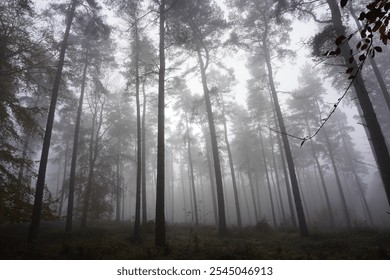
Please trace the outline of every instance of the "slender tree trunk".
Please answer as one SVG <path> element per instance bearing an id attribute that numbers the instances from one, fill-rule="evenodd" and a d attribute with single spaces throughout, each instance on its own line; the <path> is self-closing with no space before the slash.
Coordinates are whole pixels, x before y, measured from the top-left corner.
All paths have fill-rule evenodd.
<path id="1" fill-rule="evenodd" d="M 330 140 L 326 132 L 325 128 L 323 128 L 323 133 L 325 140 L 325 141 L 331 162 L 336 181 L 340 196 L 342 204 L 342 208 L 345 216 L 346 217 L 347 225 L 350 229 L 352 226 L 351 220 L 346 201 L 341 183 L 336 165 L 331 145 Z"/>
<path id="2" fill-rule="evenodd" d="M 97 158 L 99 149 L 99 135 L 103 120 L 103 110 L 104 104 L 101 104 L 99 115 L 99 120 L 97 125 L 96 136 L 94 136 L 94 125 L 97 115 L 97 107 L 94 114 L 92 127 L 91 132 L 90 145 L 89 168 L 89 172 L 87 184 L 84 194 L 84 200 L 81 218 L 81 228 L 85 228 L 87 224 L 88 213 L 89 211 L 90 200 L 94 183 L 94 171 Z"/>
<path id="3" fill-rule="evenodd" d="M 142 159 L 141 124 L 140 101 L 140 89 L 139 66 L 139 44 L 138 23 L 137 14 L 135 17 L 135 23 L 134 27 L 135 35 L 135 88 L 136 102 L 137 124 L 137 161 L 136 184 L 136 194 L 135 215 L 134 230 L 133 234 L 135 239 L 139 239 L 140 235 L 141 210 L 141 177 Z"/>
<path id="4" fill-rule="evenodd" d="M 69 181 L 69 185 L 68 204 L 66 221 L 65 230 L 67 232 L 71 232 L 73 224 L 73 216 L 74 194 L 75 184 L 76 170 L 77 160 L 78 142 L 80 129 L 82 110 L 83 103 L 86 83 L 86 79 L 87 71 L 89 65 L 88 60 L 88 54 L 89 50 L 88 45 L 85 51 L 85 57 L 84 66 L 81 85 L 81 90 L 80 94 L 77 114 L 76 119 L 74 135 L 71 165 Z"/>
<path id="5" fill-rule="evenodd" d="M 240 207 L 239 202 L 238 192 L 237 188 L 236 179 L 234 168 L 233 159 L 230 147 L 230 145 L 227 132 L 227 127 L 225 113 L 225 107 L 223 97 L 221 93 L 222 113 L 222 117 L 224 129 L 224 136 L 228 155 L 232 181 L 233 191 L 234 195 L 236 212 L 237 218 L 237 224 L 240 228 L 242 224 L 241 219 Z"/>
<path id="6" fill-rule="evenodd" d="M 29 142 L 30 137 L 26 133 L 24 140 L 24 142 L 22 152 L 22 157 L 21 157 L 23 161 L 22 162 L 19 169 L 18 176 L 18 183 L 21 184 L 23 183 L 23 181 L 25 165 L 24 161 L 25 161 L 27 157 L 27 153 Z"/>
<path id="7" fill-rule="evenodd" d="M 371 101 L 368 94 L 365 84 L 360 71 L 357 72 L 358 66 L 355 60 L 350 63 L 349 60 L 351 51 L 353 51 L 347 42 L 341 44 L 341 54 L 344 58 L 346 63 L 346 67 L 355 69 L 352 73 L 355 77 L 353 83 L 359 103 L 363 113 L 374 149 L 379 169 L 389 204 L 390 204 L 390 157 L 388 148 Z M 345 35 L 345 29 L 343 25 L 340 11 L 337 0 L 327 0 L 332 16 L 333 25 L 338 35 Z"/>
<path id="8" fill-rule="evenodd" d="M 146 124 L 145 126 L 146 120 L 146 93 L 145 89 L 146 77 L 144 77 L 142 88 L 143 94 L 143 102 L 142 123 L 142 141 L 141 154 L 142 152 L 141 160 L 142 164 L 141 171 L 141 184 L 142 192 L 141 190 L 142 196 L 142 223 L 145 224 L 147 223 L 147 206 L 146 185 L 146 137 L 145 139 L 146 131 Z"/>
<path id="9" fill-rule="evenodd" d="M 254 189 L 254 185 L 253 183 L 252 176 L 249 163 L 249 159 L 247 156 L 248 168 L 248 173 L 247 173 L 249 181 L 251 192 L 253 207 L 254 207 L 255 221 L 256 225 L 259 221 L 259 217 L 257 208 L 256 197 Z"/>
<path id="10" fill-rule="evenodd" d="M 270 132 L 269 138 L 270 137 L 271 150 L 273 161 L 273 165 L 275 173 L 276 184 L 278 195 L 281 212 L 284 225 L 286 222 L 286 216 L 284 207 L 283 202 L 282 196 L 279 179 L 278 171 L 276 163 L 275 153 L 273 148 L 274 144 L 273 143 L 273 139 L 271 131 Z"/>
<path id="11" fill-rule="evenodd" d="M 192 194 L 193 204 L 194 216 L 195 220 L 195 224 L 198 225 L 199 221 L 198 214 L 198 209 L 196 192 L 195 188 L 195 184 L 193 167 L 191 149 L 191 143 L 189 134 L 189 130 L 187 113 L 185 113 L 186 129 L 187 146 L 189 170 L 189 175 Z"/>
<path id="12" fill-rule="evenodd" d="M 174 171 L 174 161 L 173 146 L 171 149 L 171 213 L 172 221 L 170 222 L 174 223 L 175 219 L 174 214 L 175 210 L 174 191 Z"/>
<path id="13" fill-rule="evenodd" d="M 186 224 L 187 220 L 187 214 L 188 212 L 186 203 L 185 186 L 184 178 L 183 165 L 182 155 L 180 151 L 180 172 L 182 188 L 183 196 L 183 202 L 184 210 L 183 208 L 184 214 L 184 221 Z"/>
<path id="14" fill-rule="evenodd" d="M 263 162 L 266 175 L 267 184 L 271 207 L 273 223 L 274 227 L 276 227 L 276 218 L 273 200 L 270 182 L 267 164 L 265 154 L 263 139 L 262 134 L 260 126 L 258 129 L 260 140 L 261 147 L 262 153 Z"/>
<path id="15" fill-rule="evenodd" d="M 52 94 L 48 116 L 44 138 L 38 174 L 32 217 L 28 236 L 28 240 L 30 243 L 37 239 L 39 232 L 43 199 L 44 188 L 45 184 L 45 178 L 49 151 L 52 131 L 54 120 L 56 106 L 62 73 L 67 45 L 69 35 L 71 26 L 75 12 L 76 6 L 78 2 L 77 0 L 72 0 L 67 20 L 67 24 L 62 43 L 59 58 L 55 79 L 54 81 Z"/>
<path id="16" fill-rule="evenodd" d="M 216 195 L 215 178 L 213 171 L 210 157 L 209 144 L 206 137 L 207 137 L 205 133 L 206 145 L 206 153 L 208 169 L 209 172 L 210 184 L 211 191 L 213 204 L 213 211 L 214 215 L 215 225 L 219 224 L 218 219 L 218 212 Z"/>
<path id="17" fill-rule="evenodd" d="M 164 134 L 165 120 L 165 116 L 164 112 L 165 106 L 165 34 L 165 0 L 160 0 L 159 14 L 160 21 L 159 26 L 160 33 L 159 36 L 159 56 L 160 60 L 159 75 L 158 104 L 158 123 L 157 156 L 157 173 L 156 196 L 156 204 L 155 245 L 161 247 L 166 246 L 165 216 L 164 204 L 165 200 L 164 196 L 165 190 L 165 177 L 164 173 L 165 167 L 165 138 Z"/>
<path id="18" fill-rule="evenodd" d="M 60 216 L 61 218 L 62 212 L 63 204 L 65 192 L 65 188 L 64 187 L 66 179 L 67 174 L 68 158 L 69 143 L 67 139 L 65 147 L 65 156 L 64 167 L 62 184 L 61 188 L 60 203 L 58 212 L 58 216 Z"/>
<path id="19" fill-rule="evenodd" d="M 326 184 L 324 178 L 322 168 L 320 164 L 312 141 L 311 140 L 310 145 L 311 151 L 313 158 L 315 161 L 321 182 L 322 187 L 325 197 L 328 213 L 330 220 L 332 229 L 333 228 L 335 228 L 335 224 L 334 217 L 328 193 Z M 307 116 L 305 116 L 306 126 L 308 127 L 309 133 L 310 135 L 311 133 L 310 128 Z"/>
<path id="20" fill-rule="evenodd" d="M 355 179 L 358 189 L 359 193 L 361 197 L 364 209 L 367 214 L 367 217 L 370 225 L 373 226 L 373 220 L 372 216 L 371 211 L 367 202 L 366 198 L 361 181 L 359 175 L 358 175 L 353 163 L 350 150 L 348 147 L 345 137 L 342 130 L 341 124 L 339 122 L 339 129 L 341 136 L 343 145 L 345 150 L 347 154 L 347 160 L 349 164 Z"/>
<path id="21" fill-rule="evenodd" d="M 121 146 L 120 135 L 118 138 L 118 144 L 117 148 L 118 148 L 117 154 L 116 171 L 116 217 L 116 222 L 119 223 L 121 219 L 121 174 L 120 170 L 121 160 Z"/>
<path id="22" fill-rule="evenodd" d="M 274 107 L 277 116 L 282 138 L 290 176 L 295 204 L 298 218 L 300 232 L 302 236 L 309 236 L 309 231 L 306 222 L 305 216 L 302 205 L 300 192 L 295 172 L 295 168 L 291 151 L 281 110 L 279 103 L 277 94 L 273 78 L 273 72 L 271 62 L 271 58 L 267 44 L 266 39 L 268 35 L 267 24 L 265 24 L 266 28 L 265 34 L 263 34 L 264 38 L 263 43 L 263 47 L 267 69 L 268 74 L 268 78 L 271 90 Z"/>
<path id="23" fill-rule="evenodd" d="M 212 151 L 214 163 L 214 167 L 217 193 L 219 230 L 218 231 L 219 235 L 224 235 L 227 231 L 225 212 L 224 192 L 223 188 L 221 170 L 216 134 L 214 120 L 210 98 L 209 94 L 209 90 L 207 84 L 206 71 L 202 56 L 201 51 L 199 46 L 197 46 L 198 61 L 200 65 L 201 76 L 204 95 L 205 97 L 206 109 L 207 113 L 210 132 Z"/>
<path id="24" fill-rule="evenodd" d="M 290 213 L 291 217 L 291 224 L 293 228 L 297 228 L 297 226 L 295 212 L 292 197 L 290 183 L 289 176 L 286 165 L 284 153 L 283 154 L 284 149 L 281 140 L 280 134 L 277 134 L 277 138 L 278 144 L 280 150 L 281 162 L 283 170 L 287 195 L 289 206 Z M 279 126 L 278 125 L 276 115 L 274 111 L 274 117 L 275 127 Z"/>

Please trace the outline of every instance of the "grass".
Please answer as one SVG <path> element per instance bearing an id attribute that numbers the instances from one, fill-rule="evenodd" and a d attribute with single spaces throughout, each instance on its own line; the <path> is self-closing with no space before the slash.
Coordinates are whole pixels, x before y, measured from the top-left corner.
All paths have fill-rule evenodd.
<path id="1" fill-rule="evenodd" d="M 231 228 L 226 236 L 219 237 L 216 228 L 208 226 L 189 227 L 191 225 L 167 225 L 167 248 L 155 248 L 154 243 L 154 223 L 149 223 L 142 227 L 142 240 L 135 240 L 131 239 L 132 227 L 128 224 L 117 224 L 109 222 L 102 224 L 95 224 L 84 230 L 76 229 L 70 234 L 65 233 L 62 224 L 54 223 L 42 224 L 40 237 L 37 243 L 29 245 L 26 241 L 28 229 L 28 225 L 0 225 L 0 259 L 89 259 L 93 260 L 126 259 L 306 259 L 337 259 L 390 259 L 390 231 L 364 228 L 331 232 L 314 232 L 307 238 L 303 238 L 296 232 L 292 231 L 274 230 L 263 226 L 240 228 Z"/>

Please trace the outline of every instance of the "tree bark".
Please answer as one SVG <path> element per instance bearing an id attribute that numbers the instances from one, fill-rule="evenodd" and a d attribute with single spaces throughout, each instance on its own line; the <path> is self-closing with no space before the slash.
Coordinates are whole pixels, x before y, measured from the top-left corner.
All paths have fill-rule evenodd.
<path id="1" fill-rule="evenodd" d="M 76 119 L 74 135 L 72 155 L 71 164 L 69 183 L 68 205 L 65 229 L 66 232 L 72 232 L 73 215 L 74 195 L 75 183 L 76 171 L 77 159 L 78 143 L 80 127 L 83 103 L 85 90 L 87 70 L 89 65 L 88 60 L 88 45 L 85 51 L 85 57 L 84 66 L 81 85 L 81 90 L 80 94 L 77 114 Z"/>
<path id="2" fill-rule="evenodd" d="M 210 157 L 211 157 L 209 145 L 209 141 L 208 141 L 206 133 L 204 132 L 205 137 L 206 141 L 206 153 L 208 169 L 209 173 L 210 183 L 211 193 L 212 195 L 213 209 L 215 224 L 215 225 L 219 224 L 218 219 L 218 211 L 216 195 L 215 178 L 213 171 Z"/>
<path id="3" fill-rule="evenodd" d="M 165 39 L 165 0 L 161 0 L 159 10 L 159 32 L 160 30 L 159 39 L 159 57 L 160 61 L 159 74 L 158 103 L 158 123 L 157 156 L 157 172 L 156 195 L 156 204 L 155 245 L 159 247 L 167 246 L 166 245 L 165 216 L 165 211 L 164 207 L 165 200 L 164 196 L 165 190 L 165 162 L 164 164 L 165 156 L 165 141 L 164 137 L 165 117 L 164 111 L 165 107 Z"/>
<path id="4" fill-rule="evenodd" d="M 143 103 L 142 124 L 142 141 L 141 154 L 142 152 L 141 159 L 142 164 L 141 171 L 141 186 L 142 192 L 141 190 L 142 196 L 142 223 L 145 224 L 147 223 L 147 206 L 146 185 L 146 141 L 145 137 L 146 133 L 146 124 L 145 126 L 146 120 L 146 94 L 145 89 L 146 77 L 144 77 L 142 88 L 143 94 Z"/>

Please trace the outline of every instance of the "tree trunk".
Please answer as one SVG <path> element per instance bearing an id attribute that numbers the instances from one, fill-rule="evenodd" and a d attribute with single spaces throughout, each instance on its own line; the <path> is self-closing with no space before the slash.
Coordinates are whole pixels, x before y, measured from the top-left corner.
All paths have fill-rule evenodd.
<path id="1" fill-rule="evenodd" d="M 48 116 L 44 138 L 38 174 L 32 217 L 28 237 L 28 242 L 32 242 L 37 239 L 39 232 L 44 189 L 45 183 L 45 178 L 49 151 L 52 131 L 54 120 L 56 106 L 61 79 L 67 45 L 69 35 L 71 26 L 75 12 L 76 6 L 78 2 L 77 0 L 72 0 L 67 20 L 67 24 L 62 43 L 59 58 L 55 79 L 54 81 L 52 94 Z"/>
<path id="2" fill-rule="evenodd" d="M 172 218 L 171 222 L 174 223 L 175 219 L 174 214 L 175 210 L 174 203 L 175 205 L 174 196 L 174 176 L 174 161 L 173 146 L 171 149 L 171 220 Z"/>
<path id="3" fill-rule="evenodd" d="M 155 243 L 155 245 L 161 247 L 166 246 L 165 216 L 165 211 L 164 207 L 165 200 L 164 196 L 165 190 L 165 162 L 164 164 L 165 156 L 165 141 L 164 137 L 165 117 L 164 111 L 165 107 L 165 35 L 165 0 L 161 0 L 159 10 L 159 20 L 160 18 L 159 27 L 160 32 L 159 37 L 159 57 L 160 61 L 159 74 L 158 103 L 158 132 L 157 147 L 157 172 L 156 195 Z"/>
<path id="4" fill-rule="evenodd" d="M 141 177 L 142 157 L 141 136 L 142 138 L 141 131 L 141 124 L 140 101 L 140 90 L 139 67 L 139 40 L 137 16 L 136 14 L 135 19 L 134 29 L 135 33 L 135 88 L 137 123 L 137 160 L 136 183 L 136 193 L 135 216 L 134 229 L 133 236 L 135 239 L 139 239 L 140 235 L 141 209 Z"/>
<path id="5" fill-rule="evenodd" d="M 65 156 L 64 167 L 62 184 L 61 188 L 60 203 L 58 212 L 58 216 L 60 216 L 61 218 L 62 212 L 63 204 L 65 192 L 65 188 L 64 187 L 67 174 L 68 159 L 68 155 L 69 143 L 67 139 L 65 149 Z"/>
<path id="6" fill-rule="evenodd" d="M 253 206 L 255 217 L 255 223 L 256 225 L 259 221 L 258 208 L 257 209 L 256 197 L 254 189 L 254 185 L 253 183 L 252 176 L 250 168 L 249 161 L 248 157 L 247 156 L 248 171 L 247 173 L 249 181 L 251 192 Z"/>
<path id="7" fill-rule="evenodd" d="M 94 130 L 97 113 L 98 108 L 94 109 L 96 110 L 93 117 L 93 122 L 91 132 L 90 144 L 89 167 L 89 172 L 87 184 L 84 195 L 84 200 L 81 219 L 81 228 L 85 228 L 87 224 L 87 220 L 91 195 L 94 182 L 94 171 L 97 158 L 99 149 L 99 138 L 100 131 L 103 121 L 103 112 L 104 102 L 101 106 L 99 114 L 99 120 L 97 124 L 96 136 L 94 136 Z"/>
<path id="8" fill-rule="evenodd" d="M 273 148 L 274 144 L 273 143 L 273 139 L 271 131 L 270 132 L 269 138 L 270 137 L 271 150 L 273 161 L 273 165 L 275 173 L 276 184 L 278 195 L 281 212 L 283 221 L 283 224 L 287 223 L 286 222 L 286 216 L 284 207 L 283 202 L 280 185 L 278 172 L 276 162 L 275 153 Z"/>
<path id="9" fill-rule="evenodd" d="M 121 160 L 121 146 L 120 135 L 118 138 L 118 144 L 117 148 L 118 148 L 117 154 L 116 171 L 116 196 L 116 222 L 119 223 L 121 219 L 121 174 L 120 170 Z"/>
<path id="10" fill-rule="evenodd" d="M 146 133 L 146 124 L 145 126 L 146 120 L 146 94 L 145 89 L 146 77 L 144 77 L 142 88 L 143 94 L 143 102 L 142 123 L 142 141 L 141 154 L 142 152 L 141 160 L 142 164 L 141 171 L 141 186 L 142 192 L 141 190 L 142 196 L 142 223 L 145 224 L 147 223 L 147 206 L 146 185 L 146 141 L 145 137 Z"/>
<path id="11" fill-rule="evenodd" d="M 373 220 L 370 208 L 369 208 L 363 188 L 359 175 L 357 173 L 352 160 L 350 149 L 349 149 L 344 135 L 342 129 L 340 122 L 339 125 L 339 129 L 341 136 L 343 145 L 345 150 L 347 154 L 347 160 L 349 164 L 355 179 L 358 189 L 359 193 L 361 197 L 364 209 L 367 214 L 367 217 L 370 225 L 373 226 Z"/>
<path id="12" fill-rule="evenodd" d="M 209 90 L 207 84 L 206 71 L 203 60 L 200 48 L 201 47 L 197 46 L 198 61 L 200 65 L 201 76 L 204 95 L 205 97 L 206 109 L 207 113 L 210 132 L 212 151 L 214 163 L 214 167 L 216 183 L 217 194 L 218 208 L 218 215 L 219 227 L 218 231 L 219 235 L 224 235 L 227 231 L 225 212 L 224 194 L 221 171 L 217 141 L 214 120 L 210 98 L 209 94 Z"/>
<path id="13" fill-rule="evenodd" d="M 222 113 L 222 117 L 224 129 L 224 136 L 229 160 L 229 164 L 231 173 L 232 183 L 234 195 L 236 212 L 237 218 L 237 224 L 240 228 L 242 224 L 241 217 L 240 209 L 239 200 L 235 174 L 233 160 L 228 137 L 227 131 L 227 127 L 225 113 L 225 107 L 223 97 L 221 93 Z"/>
<path id="14" fill-rule="evenodd" d="M 320 164 L 312 141 L 311 140 L 310 145 L 310 146 L 313 158 L 315 161 L 316 165 L 320 178 L 322 187 L 325 197 L 328 212 L 332 228 L 335 228 L 335 224 L 334 217 L 328 193 L 326 184 L 324 178 L 322 168 Z M 310 136 L 311 134 L 310 127 L 307 116 L 305 116 L 306 125 L 309 131 Z"/>
<path id="15" fill-rule="evenodd" d="M 65 229 L 66 232 L 72 232 L 73 216 L 74 194 L 76 173 L 77 157 L 78 143 L 81 119 L 83 102 L 85 90 L 87 70 L 89 65 L 88 60 L 88 54 L 89 50 L 87 46 L 85 53 L 85 57 L 84 66 L 81 85 L 81 90 L 80 94 L 77 114 L 76 119 L 74 135 L 72 155 L 71 164 L 69 183 L 68 205 Z"/>
<path id="16" fill-rule="evenodd" d="M 265 170 L 267 183 L 270 201 L 272 214 L 273 224 L 275 228 L 277 224 L 276 222 L 276 218 L 273 200 L 272 193 L 271 189 L 269 176 L 266 159 L 265 154 L 263 139 L 262 134 L 260 126 L 258 129 L 260 140 L 261 147 L 263 160 L 264 168 Z"/>
<path id="17" fill-rule="evenodd" d="M 346 63 L 346 67 L 355 69 L 352 73 L 355 77 L 353 83 L 360 106 L 363 112 L 364 116 L 373 146 L 377 161 L 380 174 L 382 179 L 389 204 L 390 204 L 390 157 L 386 142 L 377 118 L 362 77 L 360 71 L 357 72 L 358 66 L 355 60 L 351 63 L 349 63 L 350 54 L 352 50 L 347 41 L 340 46 L 341 50 L 341 54 L 344 58 Z M 345 35 L 345 29 L 343 25 L 340 10 L 336 0 L 327 0 L 332 16 L 333 25 L 338 35 Z"/>
<path id="18" fill-rule="evenodd" d="M 326 132 L 325 128 L 323 128 L 323 134 L 325 139 L 326 145 L 331 161 L 332 166 L 336 181 L 340 196 L 342 204 L 342 207 L 344 214 L 346 218 L 348 228 L 351 228 L 352 226 L 351 220 L 346 201 L 342 187 L 337 169 L 331 145 L 330 140 Z"/>
<path id="19" fill-rule="evenodd" d="M 198 225 L 199 221 L 198 216 L 198 208 L 196 192 L 195 187 L 194 174 L 192 160 L 191 147 L 191 143 L 189 134 L 189 130 L 187 113 L 185 113 L 186 129 L 187 147 L 189 166 L 190 183 L 192 194 L 193 204 L 193 208 L 195 220 L 195 224 Z"/>
<path id="20" fill-rule="evenodd" d="M 219 224 L 218 219 L 218 212 L 216 195 L 215 178 L 213 171 L 210 156 L 211 158 L 209 146 L 209 142 L 207 139 L 206 133 L 204 133 L 206 141 L 206 152 L 207 162 L 209 174 L 210 181 L 210 185 L 212 197 L 213 207 L 213 211 L 214 215 L 215 225 Z"/>
<path id="21" fill-rule="evenodd" d="M 185 186 L 184 175 L 183 168 L 183 164 L 182 155 L 180 151 L 180 172 L 182 188 L 183 196 L 183 202 L 184 210 L 183 208 L 184 214 L 184 222 L 187 223 L 187 214 L 188 212 L 186 203 Z"/>
<path id="22" fill-rule="evenodd" d="M 300 232 L 303 237 L 310 235 L 308 229 L 306 222 L 305 216 L 302 205 L 299 187 L 295 172 L 295 168 L 291 151 L 281 110 L 279 103 L 277 94 L 273 78 L 273 72 L 271 62 L 271 57 L 268 49 L 266 40 L 267 32 L 266 30 L 263 42 L 263 47 L 268 74 L 268 78 L 271 90 L 274 107 L 277 117 L 281 134 L 288 166 L 292 187 L 295 204 L 298 218 Z"/>
<path id="23" fill-rule="evenodd" d="M 250 211 L 248 199 L 246 194 L 245 187 L 244 185 L 242 172 L 239 170 L 238 174 L 238 178 L 241 183 L 241 188 L 243 191 L 245 202 L 245 203 L 247 210 L 249 220 L 249 224 L 252 224 L 251 219 L 252 221 L 251 216 L 251 211 Z"/>
<path id="24" fill-rule="evenodd" d="M 280 150 L 281 162 L 282 165 L 286 188 L 289 207 L 291 218 L 291 224 L 293 228 L 297 228 L 295 212 L 293 203 L 292 198 L 290 183 L 289 176 L 287 169 L 284 155 L 283 151 L 284 149 L 281 140 L 280 134 L 277 134 L 277 138 L 278 144 Z M 279 126 L 278 125 L 276 115 L 274 111 L 274 119 L 275 127 Z"/>

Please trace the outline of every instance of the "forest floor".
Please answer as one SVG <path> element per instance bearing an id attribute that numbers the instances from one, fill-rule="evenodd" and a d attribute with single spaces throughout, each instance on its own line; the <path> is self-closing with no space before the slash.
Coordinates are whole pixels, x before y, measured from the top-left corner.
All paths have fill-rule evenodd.
<path id="1" fill-rule="evenodd" d="M 319 259 L 323 260 L 330 259 L 340 260 L 351 259 L 390 259 L 390 230 L 361 228 L 334 232 L 311 232 L 310 237 L 302 238 L 297 232 L 282 230 L 272 230 L 266 225 L 260 225 L 252 227 L 230 229 L 228 234 L 223 237 L 218 237 L 216 229 L 209 226 L 167 225 L 167 247 L 163 249 L 155 248 L 154 243 L 154 223 L 147 223 L 142 230 L 142 240 L 136 242 L 131 239 L 132 227 L 128 224 L 116 224 L 111 222 L 92 225 L 88 228 L 83 230 L 77 228 L 70 234 L 65 234 L 63 224 L 51 223 L 41 225 L 40 237 L 37 243 L 33 245 L 26 242 L 29 225 L 0 225 L 0 259 L 16 260 L 21 259 L 87 259 L 91 260 L 148 259 L 265 259 L 272 260 L 295 259 Z"/>

